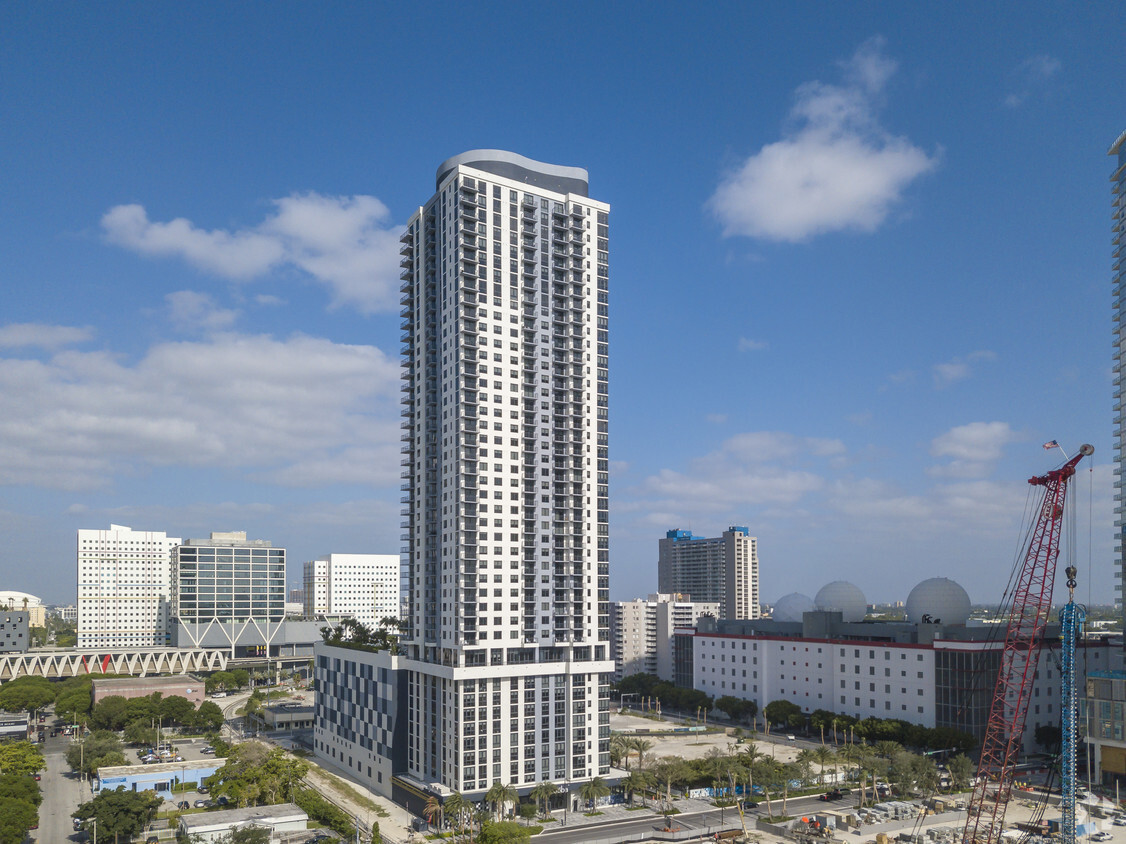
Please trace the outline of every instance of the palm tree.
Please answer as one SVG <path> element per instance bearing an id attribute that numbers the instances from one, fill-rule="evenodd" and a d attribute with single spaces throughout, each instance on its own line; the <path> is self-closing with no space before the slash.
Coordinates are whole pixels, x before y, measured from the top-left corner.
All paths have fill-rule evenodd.
<path id="1" fill-rule="evenodd" d="M 423 810 L 423 814 L 429 823 L 440 830 L 442 825 L 443 809 L 442 803 L 437 797 L 433 795 L 428 798 Z"/>
<path id="2" fill-rule="evenodd" d="M 638 770 L 629 774 L 621 780 L 620 784 L 628 796 L 630 805 L 633 805 L 634 792 L 641 791 L 652 785 L 652 776 L 649 772 Z"/>
<path id="3" fill-rule="evenodd" d="M 631 740 L 622 734 L 614 734 L 611 738 L 610 742 L 611 764 L 616 765 L 624 761 L 625 769 L 629 771 L 629 759 L 632 749 Z"/>
<path id="4" fill-rule="evenodd" d="M 460 832 L 463 827 L 463 822 L 466 811 L 470 804 L 460 792 L 454 791 L 445 801 L 443 807 L 447 817 L 456 831 Z"/>
<path id="5" fill-rule="evenodd" d="M 644 753 L 648 751 L 654 746 L 651 741 L 638 737 L 636 737 L 631 740 L 632 748 L 637 752 L 638 758 L 638 768 L 644 768 Z"/>
<path id="6" fill-rule="evenodd" d="M 874 751 L 877 756 L 890 760 L 894 758 L 898 752 L 902 751 L 902 747 L 898 742 L 890 740 L 883 740 L 876 743 L 874 747 Z"/>
<path id="7" fill-rule="evenodd" d="M 611 790 L 602 778 L 596 776 L 591 780 L 583 784 L 579 789 L 580 797 L 589 803 L 592 813 L 595 809 L 595 805 L 597 800 L 610 794 Z"/>
<path id="8" fill-rule="evenodd" d="M 659 758 L 653 767 L 653 772 L 657 778 L 665 784 L 666 803 L 670 809 L 672 805 L 671 786 L 674 781 L 679 781 L 684 774 L 686 762 L 681 758 L 673 755 Z"/>
<path id="9" fill-rule="evenodd" d="M 498 819 L 502 819 L 504 812 L 504 807 L 509 803 L 515 804 L 518 799 L 517 791 L 514 786 L 497 781 L 493 783 L 486 795 L 485 799 L 494 804 L 494 812 Z"/>
<path id="10" fill-rule="evenodd" d="M 532 798 L 538 802 L 542 800 L 542 810 L 545 817 L 548 813 L 548 804 L 551 797 L 559 791 L 559 787 L 555 783 L 548 781 L 543 781 L 534 787 L 531 792 Z"/>
<path id="11" fill-rule="evenodd" d="M 825 769 L 834 756 L 834 752 L 825 745 L 821 745 L 814 750 L 812 756 L 817 763 L 820 769 L 819 780 L 820 784 L 824 785 L 824 779 Z"/>

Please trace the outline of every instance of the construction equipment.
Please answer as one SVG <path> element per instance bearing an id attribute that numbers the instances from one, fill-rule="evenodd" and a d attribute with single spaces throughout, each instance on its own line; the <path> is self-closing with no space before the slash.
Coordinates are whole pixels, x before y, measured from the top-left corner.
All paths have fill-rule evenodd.
<path id="1" fill-rule="evenodd" d="M 979 760 L 978 773 L 969 803 L 962 844 L 997 844 L 1004 829 L 1004 816 L 1013 785 L 1013 768 L 1022 743 L 1024 727 L 1045 625 L 1050 611 L 1068 483 L 1082 457 L 1093 454 L 1093 446 L 1084 444 L 1076 455 L 1055 471 L 1028 479 L 1030 484 L 1041 489 L 1042 495 L 1022 565 L 1017 575 L 1009 608 L 1005 640 Z"/>
<path id="2" fill-rule="evenodd" d="M 1077 569 L 1069 565 L 1065 570 L 1070 601 L 1060 611 L 1061 639 L 1061 774 L 1062 844 L 1076 844 L 1076 776 L 1078 733 L 1078 687 L 1075 667 L 1076 643 L 1081 635 L 1086 616 L 1085 610 L 1074 602 Z"/>

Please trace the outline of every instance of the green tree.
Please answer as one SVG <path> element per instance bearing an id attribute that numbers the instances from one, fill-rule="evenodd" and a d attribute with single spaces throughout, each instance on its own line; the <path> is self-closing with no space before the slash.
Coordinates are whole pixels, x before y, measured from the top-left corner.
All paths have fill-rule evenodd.
<path id="1" fill-rule="evenodd" d="M 183 696 L 173 695 L 159 701 L 159 717 L 165 721 L 169 721 L 174 724 L 181 725 L 192 723 L 196 712 L 195 705 Z"/>
<path id="2" fill-rule="evenodd" d="M 25 741 L 0 743 L 0 772 L 7 774 L 19 774 L 27 777 L 46 769 L 46 764 L 38 745 Z"/>
<path id="3" fill-rule="evenodd" d="M 538 784 L 531 790 L 530 795 L 533 799 L 541 803 L 543 814 L 547 815 L 550 798 L 560 790 L 556 784 L 549 781 L 543 781 Z"/>
<path id="4" fill-rule="evenodd" d="M 718 698 L 715 703 L 716 708 L 727 714 L 730 720 L 738 722 L 747 719 L 753 720 L 757 714 L 757 703 L 752 700 L 746 700 L 730 695 L 726 695 Z"/>
<path id="5" fill-rule="evenodd" d="M 652 772 L 659 782 L 663 783 L 664 787 L 667 807 L 671 808 L 672 802 L 671 790 L 673 783 L 679 783 L 687 772 L 687 766 L 683 758 L 675 756 L 665 756 L 658 759 L 652 767 Z"/>
<path id="6" fill-rule="evenodd" d="M 117 695 L 109 695 L 101 700 L 95 705 L 90 713 L 89 723 L 92 729 L 115 731 L 122 730 L 128 721 L 141 720 L 137 717 L 129 717 L 130 701 L 123 696 Z"/>
<path id="7" fill-rule="evenodd" d="M 221 729 L 225 720 L 221 709 L 218 705 L 211 701 L 203 701 L 196 712 L 192 725 L 198 729 L 205 732 L 214 731 Z"/>
<path id="8" fill-rule="evenodd" d="M 632 737 L 629 746 L 638 754 L 638 768 L 644 768 L 644 754 L 653 747 L 653 742 L 641 737 Z"/>
<path id="9" fill-rule="evenodd" d="M 20 800 L 10 802 L 6 801 L 0 814 L 0 844 L 21 844 L 26 840 L 29 829 L 38 822 L 38 808 L 31 803 Z"/>
<path id="10" fill-rule="evenodd" d="M 145 825 L 151 821 L 162 804 L 162 799 L 150 791 L 135 792 L 119 787 L 114 792 L 104 788 L 92 800 L 80 805 L 74 816 L 85 822 L 96 818 L 99 837 L 109 841 L 109 836 L 120 836 L 129 840 L 143 832 Z"/>
<path id="11" fill-rule="evenodd" d="M 637 770 L 628 774 L 619 782 L 626 794 L 629 802 L 632 806 L 635 793 L 638 791 L 643 791 L 647 788 L 651 787 L 653 783 L 653 776 L 647 771 Z"/>
<path id="12" fill-rule="evenodd" d="M 142 720 L 137 720 L 126 725 L 124 731 L 124 741 L 130 744 L 135 745 L 151 746 L 155 744 L 157 740 L 157 730 L 151 726 L 151 722 Z"/>
<path id="13" fill-rule="evenodd" d="M 382 837 L 379 822 L 377 821 L 373 821 L 371 831 L 371 844 L 382 844 Z"/>
<path id="14" fill-rule="evenodd" d="M 236 668 L 229 672 L 233 686 L 236 690 L 244 688 L 249 685 L 250 677 L 248 669 Z"/>
<path id="15" fill-rule="evenodd" d="M 800 706 L 784 699 L 769 702 L 764 708 L 764 715 L 769 724 L 791 726 L 791 719 L 797 716 L 805 719 Z"/>
<path id="16" fill-rule="evenodd" d="M 430 825 L 440 830 L 442 826 L 442 822 L 444 811 L 443 805 L 437 796 L 431 795 L 428 798 L 423 808 L 423 815 L 427 820 Z"/>
<path id="17" fill-rule="evenodd" d="M 478 844 L 522 844 L 530 839 L 530 830 L 516 823 L 507 821 L 493 821 L 484 823 L 480 832 L 477 837 Z"/>
<path id="18" fill-rule="evenodd" d="M 967 789 L 974 770 L 972 761 L 964 755 L 960 754 L 949 759 L 947 763 L 947 769 L 950 775 L 952 784 L 955 790 L 961 791 Z"/>
<path id="19" fill-rule="evenodd" d="M 0 689 L 0 709 L 10 712 L 28 711 L 37 710 L 55 702 L 56 696 L 56 689 L 50 681 L 41 677 L 25 676 L 5 683 Z"/>
<path id="20" fill-rule="evenodd" d="M 145 720 L 156 721 L 161 718 L 161 707 L 162 693 L 155 692 L 150 695 L 136 698 L 132 698 L 127 701 L 125 721 Z"/>
<path id="21" fill-rule="evenodd" d="M 525 822 L 526 827 L 532 819 L 536 817 L 538 810 L 537 806 L 533 803 L 522 802 L 517 805 L 516 812 Z"/>
<path id="22" fill-rule="evenodd" d="M 1061 727 L 1057 724 L 1045 724 L 1035 728 L 1034 734 L 1034 738 L 1037 744 L 1045 751 L 1051 753 L 1058 753 L 1062 739 L 1062 732 Z"/>
<path id="23" fill-rule="evenodd" d="M 0 805 L 5 805 L 10 801 L 23 801 L 38 807 L 42 801 L 42 794 L 40 790 L 39 783 L 26 773 L 5 772 L 0 775 Z"/>
<path id="24" fill-rule="evenodd" d="M 587 802 L 592 811 L 595 809 L 597 800 L 610 795 L 611 789 L 601 777 L 597 776 L 581 785 L 579 789 L 580 798 Z"/>
<path id="25" fill-rule="evenodd" d="M 66 751 L 66 760 L 72 769 L 88 775 L 95 774 L 98 767 L 121 765 L 126 764 L 121 741 L 115 733 L 104 731 L 94 731 L 84 738 L 71 744 Z"/>
<path id="26" fill-rule="evenodd" d="M 247 742 L 234 748 L 221 768 L 206 781 L 214 796 L 227 796 L 238 807 L 269 805 L 291 800 L 298 784 L 308 771 L 308 763 L 290 757 L 280 748 L 271 749 L 258 742 Z"/>
<path id="27" fill-rule="evenodd" d="M 88 675 L 74 678 L 69 678 L 57 684 L 55 704 L 55 713 L 66 722 L 84 721 L 91 708 L 91 698 L 92 678 Z"/>
<path id="28" fill-rule="evenodd" d="M 465 818 L 472 809 L 473 805 L 470 801 L 466 800 L 460 792 L 454 791 L 450 796 L 445 799 L 443 806 L 446 817 L 456 831 L 460 831 L 463 827 Z"/>
<path id="29" fill-rule="evenodd" d="M 312 788 L 294 788 L 293 797 L 293 802 L 308 814 L 311 819 L 331 829 L 348 840 L 355 836 L 355 828 L 351 817 Z"/>
<path id="30" fill-rule="evenodd" d="M 486 795 L 485 799 L 489 802 L 493 804 L 495 816 L 499 819 L 503 818 L 505 806 L 510 803 L 514 805 L 518 799 L 518 793 L 514 786 L 497 781 L 491 786 Z"/>

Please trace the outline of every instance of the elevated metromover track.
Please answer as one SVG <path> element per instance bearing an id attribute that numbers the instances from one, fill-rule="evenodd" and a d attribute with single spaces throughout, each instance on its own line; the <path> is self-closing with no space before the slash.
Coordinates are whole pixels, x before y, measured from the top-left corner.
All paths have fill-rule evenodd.
<path id="1" fill-rule="evenodd" d="M 88 675 L 132 675 L 136 676 L 182 674 L 226 670 L 228 663 L 228 654 L 218 649 L 189 648 L 107 649 L 83 649 L 34 651 L 24 654 L 0 654 L 0 683 L 24 676 L 36 676 L 54 679 Z"/>

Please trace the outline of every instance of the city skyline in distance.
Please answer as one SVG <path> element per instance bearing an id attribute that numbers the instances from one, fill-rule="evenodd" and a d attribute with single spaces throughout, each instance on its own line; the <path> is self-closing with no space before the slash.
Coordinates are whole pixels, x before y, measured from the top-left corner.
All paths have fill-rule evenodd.
<path id="1" fill-rule="evenodd" d="M 1107 3 L 1057 19 L 1047 5 L 1032 6 L 1018 23 L 986 10 L 822 10 L 824 27 L 786 10 L 704 10 L 687 24 L 670 8 L 638 20 L 625 9 L 600 10 L 591 31 L 557 31 L 561 61 L 541 65 L 526 47 L 495 55 L 487 45 L 556 31 L 558 16 L 528 10 L 479 22 L 448 6 L 440 29 L 426 13 L 337 10 L 318 16 L 298 10 L 284 20 L 224 9 L 204 25 L 173 10 L 2 11 L 0 68 L 8 80 L 0 145 L 20 166 L 0 189 L 6 280 L 0 295 L 0 577 L 6 587 L 71 602 L 75 530 L 119 524 L 186 537 L 235 528 L 288 547 L 293 564 L 329 553 L 395 553 L 399 547 L 398 235 L 421 196 L 429 195 L 434 164 L 469 148 L 492 147 L 590 171 L 591 191 L 615 207 L 611 278 L 611 598 L 628 599 L 656 591 L 657 540 L 674 527 L 711 536 L 743 524 L 759 539 L 762 602 L 846 578 L 874 602 L 899 599 L 928 575 L 953 577 L 980 603 L 998 599 L 1018 544 L 1026 478 L 1059 462 L 1041 443 L 1095 444 L 1092 471 L 1077 482 L 1079 594 L 1099 604 L 1112 600 L 1109 146 L 1124 128 L 1119 17 Z M 444 60 L 419 68 L 410 60 L 423 43 Z"/>

